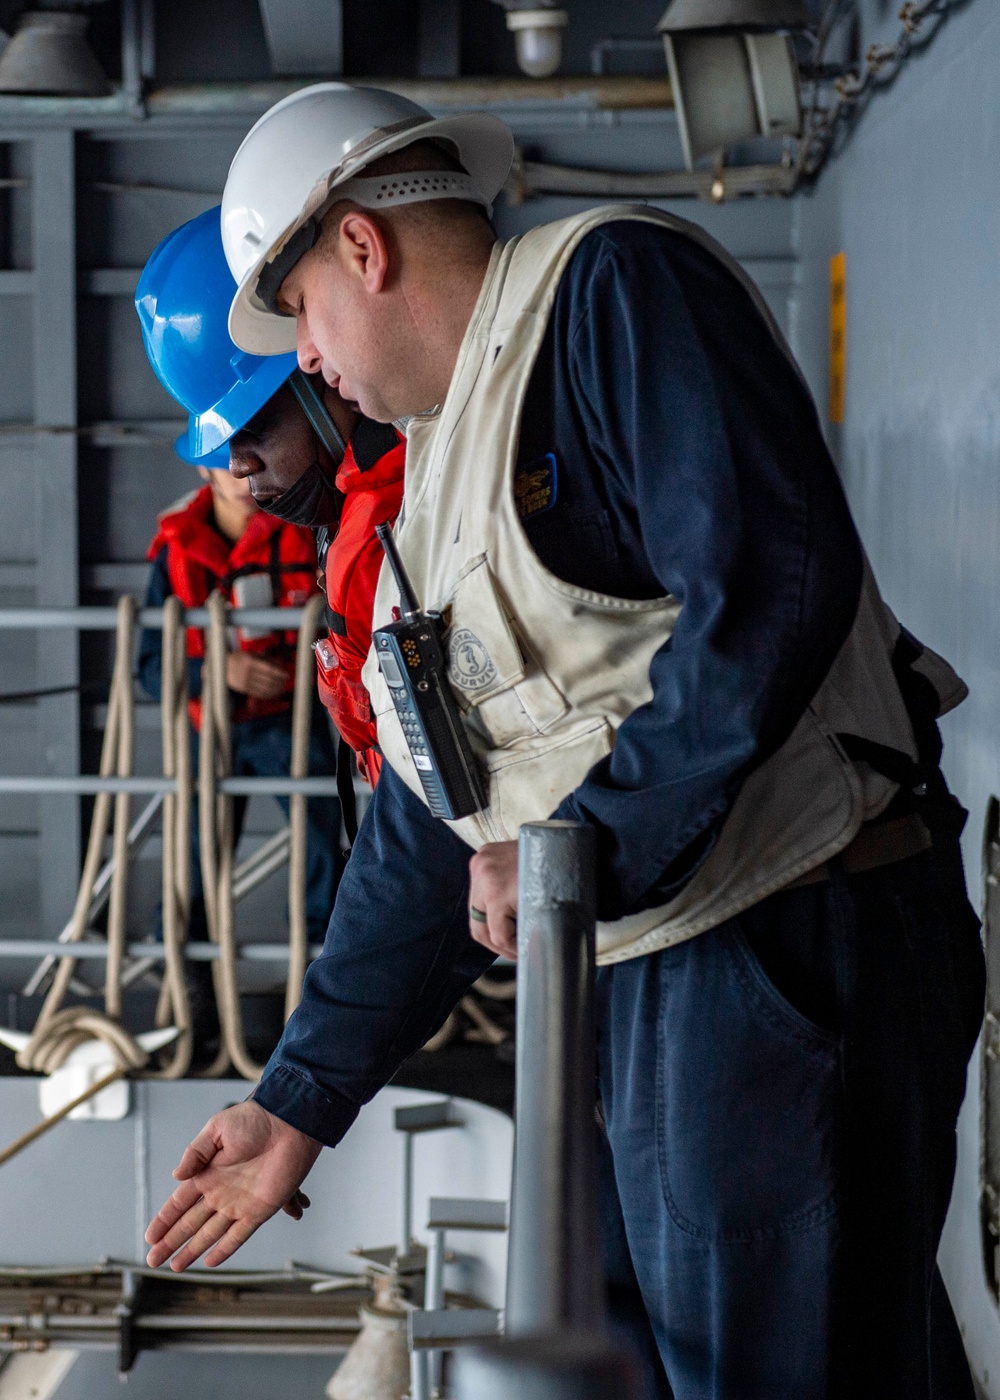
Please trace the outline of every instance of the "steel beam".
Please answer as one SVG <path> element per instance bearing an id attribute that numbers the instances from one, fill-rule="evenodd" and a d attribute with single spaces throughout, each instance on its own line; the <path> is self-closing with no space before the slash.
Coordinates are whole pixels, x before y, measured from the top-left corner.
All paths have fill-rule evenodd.
<path id="1" fill-rule="evenodd" d="M 336 76 L 343 72 L 343 17 L 341 0 L 258 0 L 269 50 L 272 72 L 279 74 L 291 74 Z"/>
<path id="2" fill-rule="evenodd" d="M 417 65 L 420 78 L 458 78 L 460 71 L 461 7 L 460 0 L 419 0 Z"/>
<path id="3" fill-rule="evenodd" d="M 72 129 L 55 129 L 34 136 L 31 190 L 33 285 L 33 369 L 35 425 L 58 429 L 75 429 L 77 420 L 75 141 Z M 78 545 L 77 438 L 70 431 L 38 435 L 31 448 L 36 489 L 36 600 L 40 607 L 66 608 L 78 604 Z M 54 934 L 62 927 L 66 909 L 72 907 L 80 870 L 81 822 L 79 805 L 42 797 L 39 804 L 40 921 L 43 933 Z M 80 768 L 80 721 L 78 693 L 71 691 L 39 700 L 36 711 L 40 751 L 49 775 L 72 775 Z M 79 684 L 78 634 L 64 627 L 38 647 L 37 686 L 42 689 Z"/>

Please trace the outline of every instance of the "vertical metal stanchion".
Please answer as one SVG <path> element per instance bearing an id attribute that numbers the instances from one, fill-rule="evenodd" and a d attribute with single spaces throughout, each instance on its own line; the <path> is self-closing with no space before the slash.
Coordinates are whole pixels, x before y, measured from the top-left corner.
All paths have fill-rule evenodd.
<path id="1" fill-rule="evenodd" d="M 445 1231 L 442 1227 L 431 1231 L 426 1260 L 425 1289 L 424 1309 L 428 1311 L 443 1309 L 445 1303 L 444 1280 L 445 1248 Z M 428 1355 L 429 1386 L 432 1395 L 440 1394 L 442 1378 L 442 1363 L 443 1353 L 439 1350 L 432 1350 Z"/>
<path id="2" fill-rule="evenodd" d="M 454 1394 L 460 1400 L 635 1400 L 641 1388 L 634 1358 L 609 1342 L 603 1327 L 603 1278 L 597 1234 L 595 1113 L 596 1051 L 593 1000 L 595 957 L 595 849 L 593 828 L 574 823 L 551 821 L 523 825 L 519 836 L 516 1133 L 508 1267 L 506 1337 L 494 1343 L 456 1352 Z"/>
<path id="3" fill-rule="evenodd" d="M 412 1247 L 413 1234 L 412 1219 L 413 1134 L 409 1132 L 403 1132 L 403 1161 L 400 1236 L 398 1249 L 400 1259 L 407 1258 Z"/>
<path id="4" fill-rule="evenodd" d="M 594 1143 L 596 1060 L 593 1003 L 595 944 L 595 853 L 593 828 L 579 824 L 553 821 L 522 826 L 519 840 L 516 1131 L 505 1331 L 509 1337 L 566 1328 L 590 1332 L 601 1324 L 601 1285 L 596 1234 L 596 1193 Z"/>

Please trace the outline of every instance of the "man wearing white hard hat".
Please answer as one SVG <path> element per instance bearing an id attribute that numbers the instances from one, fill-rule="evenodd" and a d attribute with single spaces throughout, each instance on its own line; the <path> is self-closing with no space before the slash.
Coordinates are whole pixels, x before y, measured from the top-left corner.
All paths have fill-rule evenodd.
<path id="1" fill-rule="evenodd" d="M 937 718 L 966 693 L 948 665 L 903 630 L 879 597 L 801 376 L 756 289 L 701 229 L 646 206 L 594 209 L 499 244 L 487 219 L 512 157 L 510 133 L 484 114 L 438 120 L 393 94 L 325 83 L 292 95 L 258 121 L 235 156 L 223 200 L 223 241 L 238 287 L 229 322 L 234 341 L 255 354 L 290 350 L 372 418 L 407 424 L 406 502 L 395 539 L 422 606 L 443 612 L 450 628 L 449 677 L 487 792 L 483 810 L 449 823 L 431 815 L 405 733 L 374 658 L 365 669 L 386 765 L 340 889 L 322 957 L 252 1100 L 218 1115 L 188 1149 L 177 1172 L 183 1183 L 150 1227 L 151 1263 L 222 1262 L 276 1209 L 302 1215 L 301 1183 L 322 1147 L 337 1144 L 363 1104 L 431 1033 L 496 953 L 515 953 L 517 827 L 555 814 L 594 826 L 598 865 L 598 1063 L 605 1141 L 603 1214 L 612 1292 L 637 1284 L 646 1312 L 632 1321 L 656 1393 L 681 1400 L 970 1397 L 971 1381 L 935 1257 L 954 1170 L 954 1126 L 982 1013 L 983 962 L 956 843 L 964 815 L 940 776 Z M 384 569 L 372 622 L 384 627 L 401 600 Z"/>

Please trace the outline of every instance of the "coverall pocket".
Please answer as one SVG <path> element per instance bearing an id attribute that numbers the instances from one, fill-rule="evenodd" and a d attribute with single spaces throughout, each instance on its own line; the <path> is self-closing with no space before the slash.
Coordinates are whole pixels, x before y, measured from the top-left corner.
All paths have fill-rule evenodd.
<path id="1" fill-rule="evenodd" d="M 836 1037 L 803 1018 L 770 983 L 751 954 L 735 920 L 662 954 L 657 1072 L 657 1143 L 662 1184 L 669 1212 L 676 1226 L 703 1241 L 738 1244 L 773 1239 L 819 1226 L 836 1212 L 836 1141 L 839 1112 L 839 1057 Z"/>

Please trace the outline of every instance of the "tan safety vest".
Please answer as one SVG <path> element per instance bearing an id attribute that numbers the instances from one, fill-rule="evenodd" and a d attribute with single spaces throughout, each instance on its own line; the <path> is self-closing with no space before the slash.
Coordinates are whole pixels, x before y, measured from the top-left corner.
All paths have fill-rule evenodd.
<path id="1" fill-rule="evenodd" d="M 441 610 L 449 625 L 450 678 L 489 781 L 489 808 L 451 825 L 470 846 L 516 838 L 521 822 L 544 819 L 612 749 L 619 724 L 651 698 L 650 661 L 674 630 L 680 606 L 671 596 L 639 601 L 608 596 L 562 582 L 545 568 L 529 544 L 517 512 L 513 486 L 524 397 L 563 272 L 583 236 L 607 221 L 629 219 L 655 223 L 707 245 L 747 287 L 785 352 L 791 357 L 760 295 L 729 256 L 695 226 L 649 208 L 622 206 L 597 209 L 532 231 L 495 248 L 442 407 L 409 423 L 403 516 L 395 537 L 423 608 Z M 863 762 L 851 762 L 835 735 L 855 734 L 916 757 L 913 734 L 889 660 L 899 631 L 866 564 L 857 620 L 816 696 L 782 747 L 746 778 L 707 860 L 670 903 L 598 927 L 599 962 L 614 962 L 654 951 L 707 930 L 780 888 L 848 845 L 862 823 L 886 808 L 897 786 Z M 373 651 L 364 670 L 386 760 L 418 796 L 423 793 Z M 930 655 L 942 709 L 962 699 L 965 688 L 946 664 Z M 385 567 L 375 596 L 374 627 L 388 623 L 399 596 Z"/>

